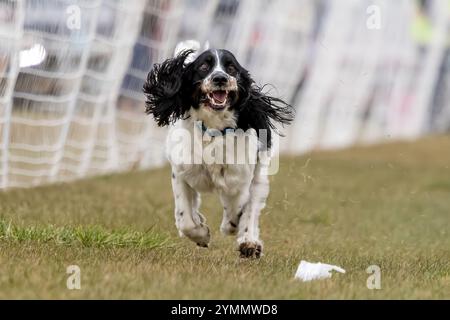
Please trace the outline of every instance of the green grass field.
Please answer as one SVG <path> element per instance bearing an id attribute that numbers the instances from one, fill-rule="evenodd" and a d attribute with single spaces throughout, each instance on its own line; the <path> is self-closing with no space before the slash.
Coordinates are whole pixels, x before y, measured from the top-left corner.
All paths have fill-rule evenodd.
<path id="1" fill-rule="evenodd" d="M 207 216 L 213 239 L 209 249 L 199 248 L 185 238 L 179 238 L 174 225 L 169 168 L 101 177 L 70 183 L 0 193 L 0 298 L 89 298 L 260 299 L 359 299 L 406 298 L 435 299 L 450 298 L 450 136 L 426 138 L 417 142 L 391 144 L 333 152 L 321 152 L 299 157 L 286 157 L 281 160 L 279 174 L 271 178 L 271 192 L 267 206 L 261 216 L 261 236 L 265 244 L 265 255 L 259 260 L 240 259 L 234 238 L 222 236 L 219 231 L 221 215 L 217 194 L 203 196 L 202 212 Z M 301 259 L 313 262 L 325 262 L 342 266 L 348 273 L 334 275 L 331 279 L 302 283 L 292 279 Z M 77 264 L 81 269 L 81 290 L 67 290 L 66 285 L 66 267 Z M 369 290 L 366 286 L 366 268 L 371 265 L 381 266 L 381 290 Z"/>

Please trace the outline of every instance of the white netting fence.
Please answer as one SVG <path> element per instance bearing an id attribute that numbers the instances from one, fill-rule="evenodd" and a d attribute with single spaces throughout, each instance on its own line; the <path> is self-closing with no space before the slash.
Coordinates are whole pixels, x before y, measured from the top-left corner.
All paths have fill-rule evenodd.
<path id="1" fill-rule="evenodd" d="M 49 182 L 73 179 L 95 174 L 164 165 L 163 145 L 165 130 L 156 127 L 150 117 L 145 116 L 142 84 L 153 64 L 171 56 L 176 43 L 181 40 L 192 39 L 232 51 L 258 82 L 273 84 L 277 94 L 292 103 L 297 109 L 297 118 L 280 145 L 283 152 L 302 153 L 317 148 L 336 148 L 397 138 L 414 138 L 432 132 L 444 132 L 450 129 L 450 58 L 449 42 L 450 0 L 438 0 L 192 0 L 0 0 L 0 188 L 30 186 Z"/>

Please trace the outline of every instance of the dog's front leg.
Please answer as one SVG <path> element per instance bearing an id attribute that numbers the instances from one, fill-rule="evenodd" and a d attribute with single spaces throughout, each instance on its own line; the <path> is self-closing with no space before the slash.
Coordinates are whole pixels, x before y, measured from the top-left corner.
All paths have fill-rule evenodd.
<path id="1" fill-rule="evenodd" d="M 259 238 L 259 216 L 261 211 L 264 207 L 269 193 L 269 182 L 267 174 L 262 172 L 262 165 L 259 161 L 255 168 L 255 174 L 250 187 L 250 193 L 248 201 L 244 207 L 243 213 L 239 223 L 238 238 L 237 240 L 239 247 L 241 257 L 249 258 L 254 256 L 254 257 L 258 258 L 262 255 L 263 246 L 262 242 Z"/>
<path id="2" fill-rule="evenodd" d="M 198 193 L 187 184 L 182 177 L 178 176 L 175 172 L 172 176 L 172 184 L 175 201 L 175 213 L 176 225 L 180 233 L 195 242 L 199 246 L 207 248 L 210 240 L 210 231 L 208 227 L 204 222 L 204 218 L 198 212 L 200 201 Z"/>

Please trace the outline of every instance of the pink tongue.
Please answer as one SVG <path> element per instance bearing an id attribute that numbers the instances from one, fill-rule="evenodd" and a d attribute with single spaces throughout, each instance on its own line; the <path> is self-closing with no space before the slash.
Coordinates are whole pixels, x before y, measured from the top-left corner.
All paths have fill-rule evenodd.
<path id="1" fill-rule="evenodd" d="M 213 98 L 220 103 L 223 103 L 225 101 L 226 97 L 226 91 L 214 91 L 212 94 Z"/>

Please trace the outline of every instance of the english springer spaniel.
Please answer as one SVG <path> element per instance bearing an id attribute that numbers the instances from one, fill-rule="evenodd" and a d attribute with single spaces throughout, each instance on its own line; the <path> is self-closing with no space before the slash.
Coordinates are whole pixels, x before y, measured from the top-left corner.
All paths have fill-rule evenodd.
<path id="1" fill-rule="evenodd" d="M 152 115 L 159 126 L 170 126 L 166 146 L 167 157 L 172 167 L 172 184 L 175 201 L 175 224 L 181 236 L 186 236 L 201 247 L 208 247 L 210 240 L 210 232 L 204 216 L 199 212 L 200 202 L 200 192 L 217 190 L 223 207 L 223 218 L 220 229 L 226 235 L 236 235 L 241 258 L 261 257 L 263 245 L 259 237 L 259 215 L 265 204 L 269 191 L 269 182 L 266 170 L 269 164 L 261 160 L 264 155 L 270 154 L 273 136 L 277 123 L 288 124 L 293 120 L 293 108 L 282 100 L 265 94 L 262 88 L 257 86 L 247 70 L 240 65 L 232 53 L 226 50 L 209 49 L 199 54 L 191 50 L 185 50 L 160 64 L 155 64 L 149 74 L 143 88 L 146 96 L 146 113 Z M 235 160 L 236 145 L 245 147 L 237 152 L 238 158 L 246 153 L 243 161 Z"/>

